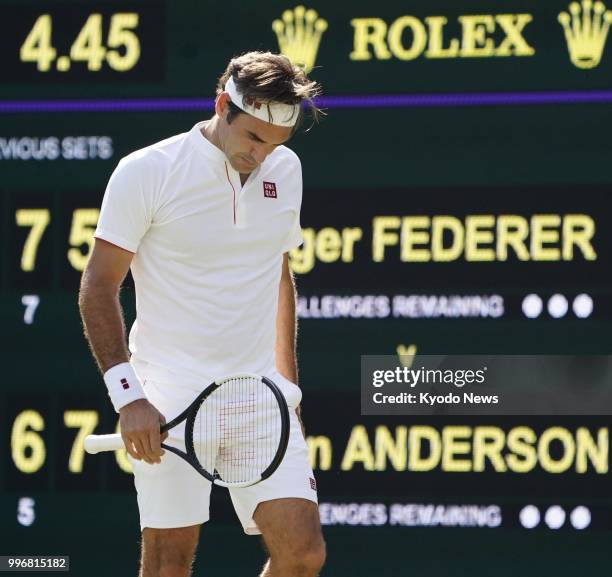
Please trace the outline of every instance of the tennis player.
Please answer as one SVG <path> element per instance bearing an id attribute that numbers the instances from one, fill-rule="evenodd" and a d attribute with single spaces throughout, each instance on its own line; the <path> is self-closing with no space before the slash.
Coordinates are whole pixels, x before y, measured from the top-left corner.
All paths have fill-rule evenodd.
<path id="1" fill-rule="evenodd" d="M 252 51 L 231 60 L 218 82 L 214 116 L 183 133 L 123 157 L 110 179 L 102 205 L 93 253 L 82 279 L 79 303 L 88 339 L 119 417 L 123 440 L 133 463 L 142 531 L 141 577 L 184 577 L 190 575 L 201 525 L 209 519 L 210 484 L 179 457 L 161 449 L 160 424 L 178 415 L 206 384 L 223 375 L 246 372 L 269 376 L 284 392 L 291 414 L 290 440 L 283 462 L 271 477 L 254 486 L 229 490 L 238 517 L 246 534 L 261 534 L 270 557 L 260 575 L 268 577 L 306 577 L 318 575 L 326 554 L 318 513 L 316 486 L 299 417 L 300 390 L 297 385 L 295 287 L 288 263 L 288 251 L 303 243 L 299 219 L 302 193 L 301 164 L 296 154 L 284 146 L 302 121 L 304 102 L 317 117 L 313 99 L 320 87 L 282 55 Z M 137 317 L 130 331 L 128 352 L 118 290 L 130 267 L 135 282 Z"/>

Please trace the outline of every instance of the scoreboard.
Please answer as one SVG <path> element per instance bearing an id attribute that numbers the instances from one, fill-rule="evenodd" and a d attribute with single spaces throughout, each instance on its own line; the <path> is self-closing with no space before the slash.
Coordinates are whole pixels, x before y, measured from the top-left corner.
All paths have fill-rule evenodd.
<path id="1" fill-rule="evenodd" d="M 231 5 L 201 1 L 0 0 L 0 337 L 3 372 L 0 394 L 0 476 L 1 554 L 68 554 L 75 575 L 127 574 L 136 568 L 138 521 L 129 463 L 124 454 L 85 456 L 81 442 L 88 433 L 114 431 L 117 421 L 82 333 L 77 304 L 78 281 L 88 259 L 106 182 L 122 155 L 185 130 L 213 114 L 215 82 L 232 56 L 252 49 L 282 51 L 323 85 L 324 120 L 289 143 L 301 158 L 304 177 L 302 221 L 305 243 L 290 254 L 298 288 L 300 380 L 311 461 L 316 473 L 329 553 L 328 575 L 401 575 L 420 570 L 439 575 L 511 575 L 527 567 L 554 575 L 605 575 L 612 515 L 609 445 L 610 416 L 416 417 L 360 415 L 360 355 L 449 354 L 607 355 L 612 353 L 612 167 L 612 41 L 608 38 L 612 1 L 453 0 L 332 3 L 244 2 Z M 241 535 L 225 492 L 215 491 L 199 571 L 215 570 L 229 550 L 245 575 L 262 560 L 257 544 Z M 121 295 L 128 325 L 135 315 L 133 286 L 129 278 Z M 90 544 L 103 538 L 117 554 L 109 555 Z"/>

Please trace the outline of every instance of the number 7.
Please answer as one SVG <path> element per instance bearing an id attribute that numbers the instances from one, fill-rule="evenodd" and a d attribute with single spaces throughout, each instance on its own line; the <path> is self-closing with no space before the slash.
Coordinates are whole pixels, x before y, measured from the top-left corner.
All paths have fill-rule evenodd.
<path id="1" fill-rule="evenodd" d="M 36 257 L 39 244 L 44 232 L 50 221 L 50 211 L 47 209 L 18 209 L 16 212 L 16 222 L 19 227 L 31 226 L 32 228 L 25 242 L 21 260 L 21 269 L 26 272 L 34 270 L 36 261 Z"/>
<path id="2" fill-rule="evenodd" d="M 83 471 L 84 449 L 84 440 L 86 436 L 93 433 L 99 421 L 98 412 L 91 410 L 68 410 L 64 412 L 64 423 L 66 427 L 80 429 L 73 444 L 69 460 L 69 470 L 73 473 L 80 473 Z"/>
<path id="3" fill-rule="evenodd" d="M 22 303 L 26 308 L 24 312 L 24 324 L 33 324 L 35 312 L 40 302 L 40 297 L 37 295 L 24 295 L 22 298 Z"/>

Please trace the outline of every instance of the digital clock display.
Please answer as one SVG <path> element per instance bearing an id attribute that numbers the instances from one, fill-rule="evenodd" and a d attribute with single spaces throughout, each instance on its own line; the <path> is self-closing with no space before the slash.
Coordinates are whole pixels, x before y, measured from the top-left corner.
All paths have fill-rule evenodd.
<path id="1" fill-rule="evenodd" d="M 118 82 L 128 78 L 132 81 L 141 82 L 160 81 L 164 76 L 164 9 L 162 4 L 154 2 L 144 4 L 92 3 L 81 4 L 59 3 L 50 3 L 44 7 L 39 4 L 34 6 L 4 6 L 5 16 L 0 24 L 0 49 L 3 55 L 1 69 L 4 80 L 20 82 L 82 82 L 91 79 L 107 82 Z"/>

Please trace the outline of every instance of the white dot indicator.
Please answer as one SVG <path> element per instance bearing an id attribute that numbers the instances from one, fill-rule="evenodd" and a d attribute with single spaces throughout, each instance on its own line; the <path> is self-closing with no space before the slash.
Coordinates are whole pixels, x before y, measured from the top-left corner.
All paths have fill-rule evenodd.
<path id="1" fill-rule="evenodd" d="M 565 511 L 558 505 L 553 506 L 549 507 L 545 514 L 544 518 L 547 525 L 550 529 L 558 529 L 562 527 L 565 521 L 566 515 Z"/>
<path id="2" fill-rule="evenodd" d="M 522 306 L 522 310 L 526 317 L 531 318 L 537 318 L 541 314 L 543 307 L 542 299 L 538 295 L 534 294 L 529 294 L 523 299 Z"/>
<path id="3" fill-rule="evenodd" d="M 570 516 L 570 520 L 572 525 L 575 529 L 582 530 L 586 528 L 590 525 L 591 521 L 591 515 L 590 510 L 586 507 L 582 506 L 578 506 L 571 512 Z"/>
<path id="4" fill-rule="evenodd" d="M 520 521 L 522 526 L 528 529 L 532 529 L 536 527 L 540 522 L 541 516 L 538 508 L 532 505 L 527 505 L 520 511 L 519 516 Z"/>
<path id="5" fill-rule="evenodd" d="M 548 311 L 550 315 L 554 318 L 559 318 L 564 317 L 568 310 L 568 302 L 565 296 L 559 294 L 555 294 L 549 299 L 548 304 Z"/>
<path id="6" fill-rule="evenodd" d="M 593 299 L 587 294 L 581 294 L 576 296 L 573 302 L 573 310 L 575 314 L 579 318 L 585 318 L 589 317 L 592 313 L 593 309 Z"/>

